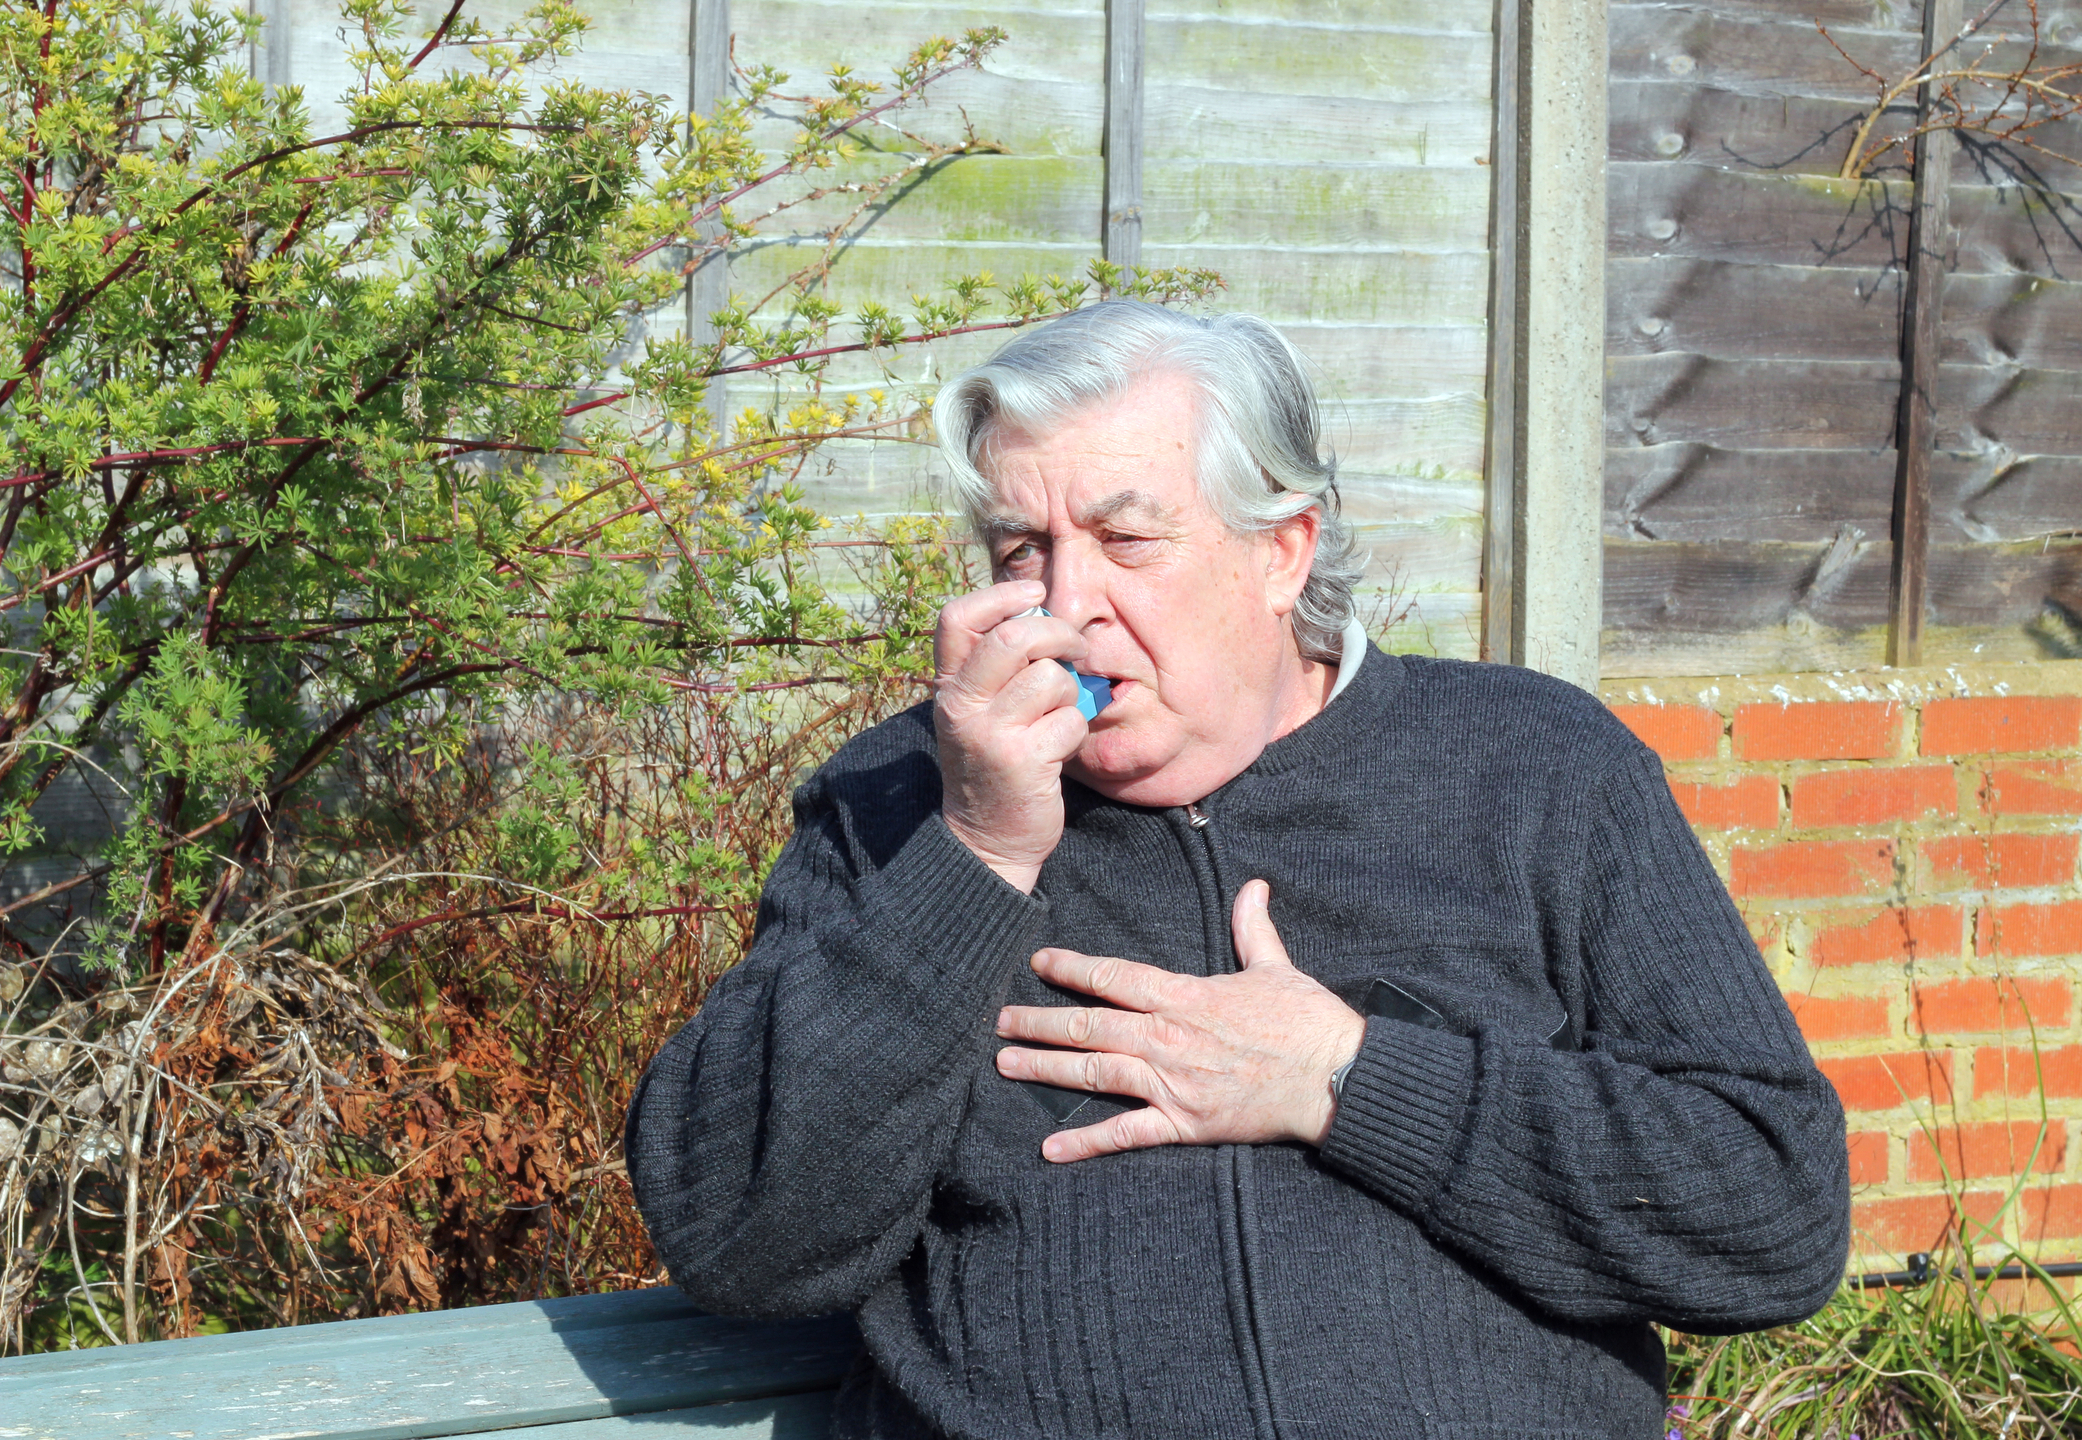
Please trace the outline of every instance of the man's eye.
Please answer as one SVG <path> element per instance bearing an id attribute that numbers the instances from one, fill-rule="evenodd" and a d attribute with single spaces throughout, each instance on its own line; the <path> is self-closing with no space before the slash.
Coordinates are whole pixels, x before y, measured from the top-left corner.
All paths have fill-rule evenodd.
<path id="1" fill-rule="evenodd" d="M 1025 542 L 1014 547 L 1002 556 L 999 563 L 1006 566 L 1022 564 L 1034 558 L 1037 553 L 1036 547 L 1029 542 Z"/>

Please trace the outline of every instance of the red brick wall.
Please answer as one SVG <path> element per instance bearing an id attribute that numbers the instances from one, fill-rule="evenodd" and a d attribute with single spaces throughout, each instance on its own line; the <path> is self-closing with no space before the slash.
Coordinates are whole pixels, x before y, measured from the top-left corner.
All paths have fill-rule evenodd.
<path id="1" fill-rule="evenodd" d="M 2082 1255 L 2082 901 L 2077 852 L 2082 836 L 2082 664 L 2051 664 L 1857 674 L 1607 682 L 1605 700 L 1665 761 L 1673 791 L 1714 860 L 1848 1113 L 1859 1247 L 1869 1262 L 1934 1247 L 1960 1197 L 1968 1216 L 2043 1259 Z M 2018 1176 L 2026 1177 L 2015 1203 L 2003 1204 Z"/>

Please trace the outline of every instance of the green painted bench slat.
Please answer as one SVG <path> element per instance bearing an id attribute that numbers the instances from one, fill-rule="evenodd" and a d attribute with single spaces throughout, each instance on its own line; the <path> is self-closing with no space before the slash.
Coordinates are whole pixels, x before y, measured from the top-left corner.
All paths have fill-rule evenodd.
<path id="1" fill-rule="evenodd" d="M 771 1399 L 621 1416 L 494 1433 L 512 1440 L 825 1440 L 830 1431 L 833 1393 L 825 1391 Z"/>
<path id="2" fill-rule="evenodd" d="M 0 1360 L 0 1440 L 412 1440 L 526 1426 L 546 1427 L 541 1440 L 593 1440 L 568 1424 L 625 1416 L 614 1436 L 637 1440 L 639 1424 L 666 1426 L 664 1433 L 799 1436 L 809 1409 L 767 1406 L 764 1414 L 727 1403 L 805 1395 L 822 1407 L 860 1347 L 850 1318 L 754 1323 L 702 1315 L 676 1290 L 659 1289 L 327 1324 Z M 709 1417 L 672 1416 L 698 1407 L 720 1407 Z"/>

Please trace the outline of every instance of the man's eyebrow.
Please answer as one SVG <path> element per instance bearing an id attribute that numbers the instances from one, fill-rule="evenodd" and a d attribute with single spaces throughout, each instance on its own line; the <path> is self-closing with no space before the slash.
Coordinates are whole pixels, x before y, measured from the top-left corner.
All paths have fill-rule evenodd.
<path id="1" fill-rule="evenodd" d="M 1168 525 L 1173 519 L 1173 510 L 1146 491 L 1130 489 L 1115 492 L 1094 501 L 1079 512 L 1075 519 L 1080 528 L 1091 529 L 1127 515 L 1161 525 Z M 1013 511 L 993 511 L 981 517 L 981 534 L 986 544 L 992 546 L 1008 539 L 1045 533 L 1045 526 L 1037 526 L 1026 515 Z"/>
<path id="2" fill-rule="evenodd" d="M 1173 518 L 1172 509 L 1147 492 L 1130 489 L 1115 492 L 1097 500 L 1083 509 L 1076 518 L 1080 527 L 1088 529 L 1130 515 L 1160 524 L 1168 524 Z"/>
<path id="3" fill-rule="evenodd" d="M 1005 539 L 1038 533 L 1035 528 L 1026 517 L 1015 512 L 999 511 L 985 514 L 981 519 L 980 527 L 985 545 L 992 546 Z"/>

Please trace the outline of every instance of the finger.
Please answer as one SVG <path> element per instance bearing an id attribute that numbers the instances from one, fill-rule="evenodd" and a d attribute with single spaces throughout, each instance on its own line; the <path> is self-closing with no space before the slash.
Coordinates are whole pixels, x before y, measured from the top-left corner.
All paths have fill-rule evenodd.
<path id="1" fill-rule="evenodd" d="M 1255 965 L 1291 965 L 1291 960 L 1269 914 L 1270 888 L 1263 879 L 1253 879 L 1239 890 L 1232 908 L 1232 935 L 1240 967 L 1248 969 Z"/>
<path id="2" fill-rule="evenodd" d="M 941 675 L 941 687 L 956 689 L 982 700 L 995 695 L 1036 661 L 1078 661 L 1088 653 L 1088 645 L 1074 627 L 1054 616 L 1014 616 L 977 639 L 956 671 Z M 1068 679 L 1070 674 L 1057 664 L 1055 668 Z"/>
<path id="3" fill-rule="evenodd" d="M 1095 957 L 1064 949 L 1050 948 L 1037 952 L 1030 963 L 1036 974 L 1048 982 L 1107 1000 L 1131 1010 L 1149 1012 L 1159 1008 L 1180 977 L 1157 967 L 1112 957 Z"/>
<path id="4" fill-rule="evenodd" d="M 986 700 L 984 707 L 994 723 L 1002 725 L 1028 725 L 1053 712 L 1067 708 L 1076 714 L 1079 687 L 1073 675 L 1052 659 L 1039 659 L 1029 663 Z"/>
<path id="5" fill-rule="evenodd" d="M 1008 1047 L 999 1051 L 995 1060 L 1000 1074 L 1009 1079 L 1037 1082 L 1077 1091 L 1150 1098 L 1154 1077 L 1148 1065 L 1136 1057 L 1099 1051 L 1055 1051 Z"/>
<path id="6" fill-rule="evenodd" d="M 1133 1012 L 1098 1006 L 1008 1006 L 1000 1012 L 995 1032 L 1002 1038 L 1135 1055 L 1143 1054 L 1147 1024 L 1146 1018 Z"/>
<path id="7" fill-rule="evenodd" d="M 1067 1163 L 1130 1150 L 1182 1143 L 1185 1137 L 1174 1121 L 1153 1105 L 1124 1112 L 1098 1124 L 1052 1134 L 1042 1143 L 1043 1158 L 1056 1163 Z"/>
<path id="8" fill-rule="evenodd" d="M 935 632 L 935 672 L 945 677 L 958 671 L 978 641 L 1008 619 L 1043 602 L 1047 588 L 1038 581 L 1004 581 L 951 600 L 940 613 Z"/>

